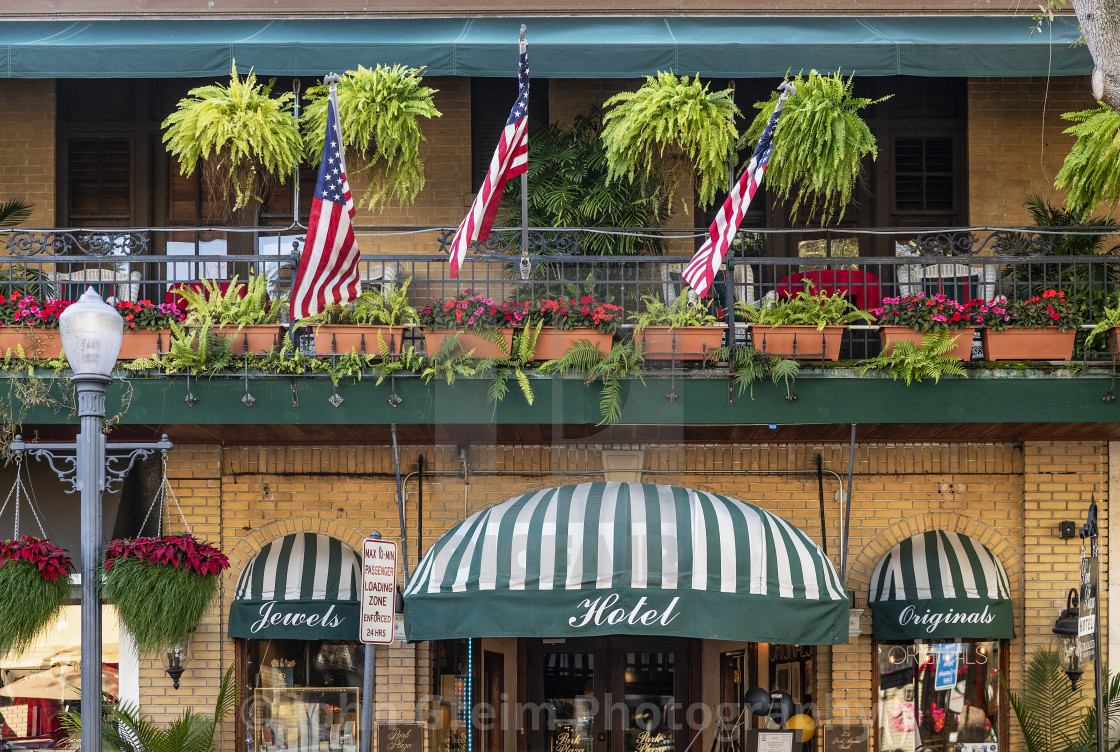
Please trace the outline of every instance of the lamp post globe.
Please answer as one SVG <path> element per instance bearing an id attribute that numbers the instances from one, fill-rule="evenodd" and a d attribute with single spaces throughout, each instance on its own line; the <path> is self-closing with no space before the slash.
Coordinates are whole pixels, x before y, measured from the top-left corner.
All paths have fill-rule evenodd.
<path id="1" fill-rule="evenodd" d="M 113 307 L 105 303 L 99 295 L 90 286 L 77 302 L 68 307 L 59 317 L 60 336 L 67 360 L 74 374 L 73 380 L 87 376 L 100 376 L 107 383 L 119 353 L 123 334 L 123 318 Z"/>
<path id="2" fill-rule="evenodd" d="M 1071 588 L 1067 596 L 1067 606 L 1060 613 L 1054 624 L 1052 631 L 1056 637 L 1057 645 L 1057 654 L 1062 668 L 1070 679 L 1072 687 L 1076 689 L 1079 680 L 1083 673 L 1080 667 L 1080 655 L 1078 639 L 1079 600 L 1077 590 Z"/>

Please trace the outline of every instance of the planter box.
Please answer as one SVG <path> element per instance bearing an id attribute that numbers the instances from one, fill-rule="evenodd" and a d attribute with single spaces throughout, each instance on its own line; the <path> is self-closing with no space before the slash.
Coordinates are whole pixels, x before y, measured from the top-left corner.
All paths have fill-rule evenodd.
<path id="1" fill-rule="evenodd" d="M 513 328 L 503 328 L 498 330 L 505 345 L 505 351 L 501 350 L 496 344 L 485 337 L 475 333 L 460 330 L 437 329 L 424 332 L 424 337 L 426 353 L 429 357 L 438 352 L 447 338 L 457 336 L 457 350 L 463 353 L 473 351 L 471 358 L 508 358 L 512 350 Z"/>
<path id="2" fill-rule="evenodd" d="M 986 328 L 981 331 L 986 360 L 1071 360 L 1075 344 L 1076 328 L 1061 332 L 1054 328 L 1034 329 L 1010 329 L 1000 332 L 994 332 Z"/>
<path id="3" fill-rule="evenodd" d="M 534 348 L 533 359 L 539 361 L 560 359 L 576 342 L 585 341 L 591 344 L 604 354 L 610 352 L 614 335 L 601 333 L 591 328 L 579 328 L 568 330 L 546 327 L 541 329 Z"/>
<path id="4" fill-rule="evenodd" d="M 888 354 L 892 351 L 894 342 L 903 341 L 911 342 L 920 345 L 926 332 L 919 332 L 909 327 L 897 326 L 880 326 L 879 332 L 883 353 Z M 973 342 L 976 329 L 972 328 L 952 330 L 952 335 L 957 337 L 956 344 L 949 354 L 964 361 L 970 361 L 972 356 Z"/>
<path id="5" fill-rule="evenodd" d="M 118 360 L 133 360 L 141 358 L 150 358 L 168 351 L 171 338 L 171 329 L 152 330 L 136 329 L 124 332 Z"/>
<path id="6" fill-rule="evenodd" d="M 236 354 L 257 354 L 266 353 L 271 349 L 279 350 L 282 346 L 284 326 L 276 324 L 269 325 L 247 325 L 240 328 L 234 327 L 214 327 L 210 330 L 218 335 L 232 340 L 232 352 Z"/>
<path id="7" fill-rule="evenodd" d="M 59 330 L 44 328 L 17 326 L 19 327 L 0 327 L 0 358 L 10 351 L 14 357 L 22 346 L 25 358 L 58 359 L 62 352 L 62 346 Z"/>
<path id="8" fill-rule="evenodd" d="M 846 327 L 842 326 L 826 326 L 822 331 L 812 326 L 781 326 L 773 327 L 751 324 L 752 347 L 767 354 L 796 359 L 838 361 L 842 337 Z"/>
<path id="9" fill-rule="evenodd" d="M 648 326 L 634 333 L 634 341 L 642 347 L 644 360 L 701 360 L 713 350 L 722 346 L 726 325 L 706 326 L 672 328 L 661 326 Z"/>
<path id="10" fill-rule="evenodd" d="M 314 344 L 316 357 L 329 357 L 335 354 L 353 353 L 364 354 L 379 354 L 383 343 L 388 348 L 389 353 L 395 354 L 401 351 L 405 326 L 361 325 L 322 325 L 314 329 Z"/>

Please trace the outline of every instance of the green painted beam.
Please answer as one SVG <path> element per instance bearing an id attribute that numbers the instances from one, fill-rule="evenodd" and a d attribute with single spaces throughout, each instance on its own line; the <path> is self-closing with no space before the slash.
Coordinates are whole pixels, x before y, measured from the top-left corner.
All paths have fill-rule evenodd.
<path id="1" fill-rule="evenodd" d="M 749 394 L 737 395 L 729 405 L 727 376 L 649 377 L 625 382 L 622 424 L 756 424 L 1084 422 L 1120 421 L 1120 402 L 1105 403 L 1101 398 L 1112 388 L 1108 371 L 1094 369 L 1078 375 L 1027 370 L 976 370 L 965 378 L 943 378 L 940 383 L 911 384 L 843 369 L 801 375 L 793 386 L 798 399 L 787 404 L 784 388 L 769 382 L 755 384 L 753 400 Z M 227 377 L 190 381 L 190 391 L 198 400 L 192 408 L 184 399 L 188 389 L 185 377 L 130 378 L 127 387 L 119 381 L 111 385 L 106 408 L 110 415 L 120 410 L 122 394 L 131 390 L 130 406 L 120 419 L 123 424 L 273 425 L 452 424 L 594 424 L 600 421 L 598 385 L 586 386 L 580 379 L 532 378 L 535 401 L 530 407 L 511 378 L 509 394 L 496 410 L 487 401 L 490 379 L 459 379 L 453 387 L 441 382 L 424 383 L 413 377 L 375 385 L 373 379 L 339 385 L 337 393 L 344 400 L 338 408 L 329 402 L 333 392 L 329 379 L 302 377 L 254 377 L 247 386 L 255 401 L 249 408 L 242 401 L 247 389 L 244 379 Z M 24 416 L 24 425 L 75 423 L 77 418 L 67 412 L 35 407 Z M 395 408 L 388 403 L 394 388 L 401 401 Z M 54 387 L 70 390 L 69 382 L 61 378 Z"/>

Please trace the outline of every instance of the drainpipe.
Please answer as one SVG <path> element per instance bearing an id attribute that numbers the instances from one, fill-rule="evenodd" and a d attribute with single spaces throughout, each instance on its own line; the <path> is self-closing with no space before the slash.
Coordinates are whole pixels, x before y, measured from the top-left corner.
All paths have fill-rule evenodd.
<path id="1" fill-rule="evenodd" d="M 852 485 L 856 432 L 856 423 L 851 424 L 849 460 L 844 517 L 843 534 L 841 549 L 840 569 L 839 574 L 842 584 L 846 584 L 846 570 L 848 550 L 849 534 L 852 493 Z"/>

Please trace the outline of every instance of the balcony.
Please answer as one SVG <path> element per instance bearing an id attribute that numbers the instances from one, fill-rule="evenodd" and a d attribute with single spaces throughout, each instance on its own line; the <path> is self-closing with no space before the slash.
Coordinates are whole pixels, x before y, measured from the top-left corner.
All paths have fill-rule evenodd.
<path id="1" fill-rule="evenodd" d="M 639 377 L 622 378 L 618 421 L 605 423 L 599 406 L 603 387 L 579 374 L 560 375 L 523 368 L 535 398 L 531 406 L 513 382 L 503 400 L 493 399 L 494 372 L 459 375 L 451 385 L 441 375 L 426 381 L 419 365 L 371 354 L 370 365 L 341 377 L 274 356 L 237 357 L 222 371 L 203 376 L 157 368 L 122 372 L 110 392 L 109 412 L 119 411 L 118 437 L 165 431 L 183 440 L 222 440 L 235 425 L 239 440 L 251 443 L 330 441 L 365 443 L 387 439 L 389 423 L 402 426 L 402 441 L 487 435 L 500 442 L 567 441 L 813 441 L 846 440 L 851 423 L 859 423 L 862 438 L 920 437 L 927 440 L 1087 439 L 1120 438 L 1120 408 L 1113 402 L 1115 363 L 1108 349 L 1085 350 L 1083 341 L 1120 281 L 1120 255 L 1068 255 L 1068 238 L 1088 232 L 1083 228 L 939 228 L 799 231 L 767 230 L 740 233 L 726 276 L 733 284 L 718 283 L 712 308 L 728 323 L 735 348 L 767 349 L 734 314 L 734 302 L 764 303 L 802 288 L 806 280 L 872 311 L 883 298 L 919 292 L 963 299 L 1018 298 L 1052 288 L 1063 290 L 1084 312 L 1075 357 L 1070 361 L 966 362 L 964 376 L 907 385 L 879 372 L 861 373 L 857 366 L 881 350 L 876 325 L 853 325 L 845 331 L 838 363 L 826 362 L 809 349 L 792 386 L 760 379 L 750 390 L 737 389 L 735 367 L 719 355 L 696 363 L 647 356 Z M 445 228 L 360 228 L 361 276 L 368 284 L 395 285 L 409 279 L 413 306 L 470 289 L 498 300 L 586 291 L 622 306 L 628 316 L 640 310 L 643 295 L 669 302 L 682 293 L 679 275 L 705 230 L 622 230 L 532 229 L 524 258 L 518 230 L 495 231 L 490 242 L 470 255 L 458 280 L 448 279 L 445 249 L 453 231 Z M 287 295 L 304 231 L 296 228 L 11 229 L 1 233 L 0 279 L 25 279 L 38 296 L 74 299 L 91 282 L 106 298 L 172 300 L 176 286 L 262 274 L 274 299 Z M 613 239 L 637 233 L 664 248 L 664 256 L 588 256 L 588 238 L 605 233 Z M 44 436 L 66 435 L 74 419 L 45 400 L 15 408 L 13 422 L 34 427 Z M 69 386 L 64 374 L 37 364 L 36 374 L 63 403 Z M 403 241 L 432 248 L 432 254 L 367 252 L 379 248 Z M 406 331 L 402 349 L 427 358 L 420 330 Z M 17 358 L 10 358 L 4 374 L 24 378 Z M 790 247 L 798 256 L 763 255 L 768 247 Z M 300 337 L 297 350 L 309 357 L 314 344 Z"/>

